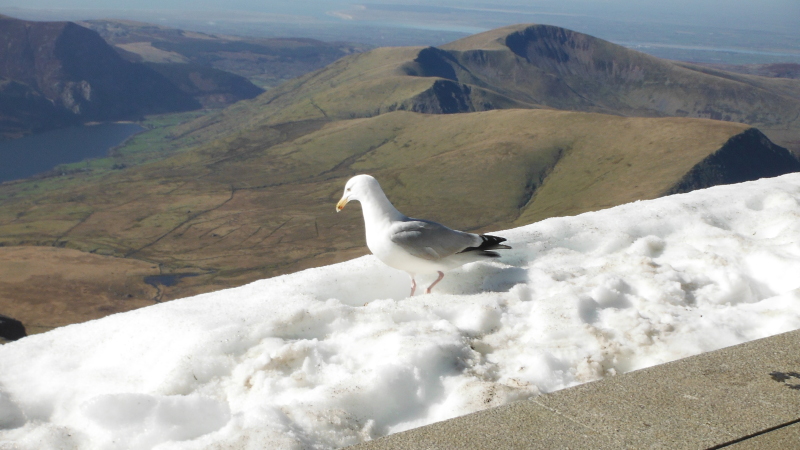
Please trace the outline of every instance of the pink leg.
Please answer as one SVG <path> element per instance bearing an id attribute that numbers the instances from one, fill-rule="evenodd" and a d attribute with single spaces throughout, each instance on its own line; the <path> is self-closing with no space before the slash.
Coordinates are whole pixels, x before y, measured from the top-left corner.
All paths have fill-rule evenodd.
<path id="1" fill-rule="evenodd" d="M 440 271 L 438 271 L 439 276 L 438 277 L 426 290 L 427 295 L 428 294 L 431 293 L 432 288 L 443 279 L 444 275 L 444 273 Z"/>
<path id="2" fill-rule="evenodd" d="M 410 296 L 413 296 L 415 292 L 417 285 L 413 275 L 411 277 L 411 291 Z"/>

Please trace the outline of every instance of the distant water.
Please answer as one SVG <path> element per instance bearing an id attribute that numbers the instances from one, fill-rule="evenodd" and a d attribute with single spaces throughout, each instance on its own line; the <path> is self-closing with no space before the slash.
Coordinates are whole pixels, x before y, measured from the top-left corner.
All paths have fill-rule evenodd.
<path id="1" fill-rule="evenodd" d="M 758 55 L 784 57 L 794 59 L 800 58 L 800 53 L 778 52 L 766 51 L 743 48 L 735 48 L 715 47 L 691 45 L 666 44 L 654 43 L 644 43 L 624 42 L 614 41 L 619 45 L 638 50 L 645 51 L 649 49 L 674 49 L 692 51 L 701 51 L 716 52 L 735 53 L 751 55 Z"/>
<path id="2" fill-rule="evenodd" d="M 182 278 L 190 277 L 194 277 L 200 275 L 200 273 L 185 273 L 181 274 L 168 274 L 156 275 L 148 276 L 144 278 L 144 282 L 154 287 L 161 285 L 168 287 L 174 286 L 179 283 Z"/>
<path id="3" fill-rule="evenodd" d="M 53 130 L 8 141 L 0 141 L 0 182 L 26 178 L 39 173 L 47 171 L 61 164 L 79 162 L 87 159 L 107 156 L 109 150 L 131 136 L 143 130 L 141 126 L 131 123 L 104 123 L 106 124 L 90 125 Z"/>

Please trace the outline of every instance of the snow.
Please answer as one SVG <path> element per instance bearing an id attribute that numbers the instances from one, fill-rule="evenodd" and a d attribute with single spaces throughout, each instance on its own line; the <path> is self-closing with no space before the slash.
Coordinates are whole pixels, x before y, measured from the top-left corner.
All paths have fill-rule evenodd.
<path id="1" fill-rule="evenodd" d="M 497 234 L 508 238 L 513 248 L 500 261 L 471 263 L 445 277 L 432 294 L 408 298 L 408 277 L 369 256 L 343 263 L 260 281 L 242 287 L 178 300 L 33 336 L 0 347 L 0 448 L 65 449 L 335 448 L 617 374 L 800 328 L 800 173 L 635 203 L 574 217 L 556 218 Z"/>

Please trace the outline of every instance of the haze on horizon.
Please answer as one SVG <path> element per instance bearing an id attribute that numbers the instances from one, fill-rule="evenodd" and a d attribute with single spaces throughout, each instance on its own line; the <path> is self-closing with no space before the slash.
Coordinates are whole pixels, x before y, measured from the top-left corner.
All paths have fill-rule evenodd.
<path id="1" fill-rule="evenodd" d="M 97 11 L 208 11 L 252 12 L 332 21 L 344 19 L 341 14 L 358 11 L 362 6 L 383 8 L 391 7 L 393 11 L 404 11 L 413 8 L 430 11 L 452 9 L 449 14 L 457 16 L 458 11 L 485 10 L 492 12 L 516 12 L 522 16 L 534 13 L 544 15 L 577 14 L 609 19 L 657 21 L 688 25 L 707 25 L 752 28 L 795 28 L 800 14 L 800 2 L 793 0 L 624 0 L 542 0 L 536 1 L 458 0 L 442 0 L 435 6 L 428 6 L 426 2 L 402 0 L 368 0 L 364 2 L 355 2 L 347 0 L 310 0 L 299 2 L 284 0 L 261 1 L 257 0 L 232 0 L 224 3 L 214 0 L 139 0 L 135 2 L 123 0 L 7 0 L 2 2 L 0 8 L 41 9 L 60 11 L 78 10 Z"/>
<path id="2" fill-rule="evenodd" d="M 135 20 L 206 33 L 266 37 L 299 37 L 333 41 L 346 41 L 378 46 L 440 45 L 471 34 L 518 23 L 537 23 L 554 25 L 589 34 L 664 58 L 698 62 L 743 63 L 800 62 L 800 29 L 796 25 L 800 12 L 800 0 L 542 0 L 534 1 L 508 0 L 443 0 L 434 6 L 419 0 L 368 0 L 359 3 L 342 0 L 273 1 L 233 0 L 224 3 L 208 0 L 29 0 L 0 0 L 0 13 L 27 20 L 82 20 L 108 18 Z"/>

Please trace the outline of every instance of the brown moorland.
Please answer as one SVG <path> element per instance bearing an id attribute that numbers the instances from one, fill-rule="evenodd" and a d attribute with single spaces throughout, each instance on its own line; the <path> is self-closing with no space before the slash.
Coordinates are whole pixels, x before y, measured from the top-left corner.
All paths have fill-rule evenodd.
<path id="1" fill-rule="evenodd" d="M 769 160 L 766 176 L 797 160 L 746 125 L 707 120 L 672 118 L 627 118 L 602 114 L 520 109 L 453 115 L 428 115 L 400 111 L 371 118 L 317 124 L 318 130 L 265 147 L 266 135 L 282 135 L 273 128 L 224 140 L 157 162 L 111 173 L 88 183 L 74 183 L 63 189 L 34 189 L 29 182 L 7 184 L 0 187 L 0 244 L 8 249 L 25 244 L 30 254 L 62 247 L 91 253 L 130 281 L 118 289 L 119 308 L 180 297 L 238 285 L 262 278 L 336 262 L 365 254 L 362 220 L 356 209 L 336 215 L 333 207 L 346 180 L 355 173 L 372 173 L 381 180 L 390 198 L 407 214 L 436 220 L 464 230 L 504 229 L 558 215 L 570 215 L 726 181 L 717 179 L 720 170 L 696 171 L 716 156 L 724 166 L 739 155 L 741 141 L 750 165 Z M 92 305 L 93 318 L 100 314 L 108 301 L 91 299 L 108 284 L 105 274 L 81 279 L 88 287 L 82 290 L 55 277 L 32 284 L 26 279 L 8 283 L 0 293 L 0 305 L 5 314 L 42 327 L 62 325 L 64 318 L 28 304 L 38 297 L 63 299 L 63 304 Z M 144 276 L 156 274 L 191 275 L 171 286 L 157 285 L 158 290 L 142 288 Z M 81 272 L 91 274 L 95 263 L 71 261 L 71 265 L 89 264 Z M 125 269 L 138 260 L 146 271 Z"/>

